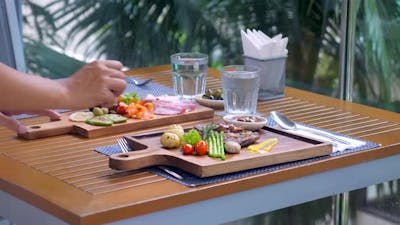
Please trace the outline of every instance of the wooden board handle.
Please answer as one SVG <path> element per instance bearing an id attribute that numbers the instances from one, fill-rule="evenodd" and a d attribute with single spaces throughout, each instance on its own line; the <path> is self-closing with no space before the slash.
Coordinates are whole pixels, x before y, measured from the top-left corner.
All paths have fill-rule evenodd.
<path id="1" fill-rule="evenodd" d="M 133 151 L 126 153 L 122 153 L 114 154 L 109 157 L 109 164 L 110 168 L 118 170 L 132 170 L 139 169 L 151 166 L 160 165 L 165 165 L 169 162 L 168 157 L 172 157 L 171 156 L 168 151 L 162 150 L 157 150 L 148 149 L 142 150 Z"/>
<path id="2" fill-rule="evenodd" d="M 66 134 L 72 132 L 73 130 L 74 124 L 67 120 L 59 120 L 57 121 L 53 121 L 36 125 L 32 125 L 28 127 L 27 128 L 27 132 L 23 134 L 18 134 L 18 136 L 29 140 L 34 139 L 46 137 L 54 136 L 62 134 Z"/>

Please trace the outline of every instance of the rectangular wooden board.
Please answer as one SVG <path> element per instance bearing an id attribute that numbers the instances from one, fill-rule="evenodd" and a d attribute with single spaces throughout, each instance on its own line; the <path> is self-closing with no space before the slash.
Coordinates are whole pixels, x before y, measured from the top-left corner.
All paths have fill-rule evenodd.
<path id="1" fill-rule="evenodd" d="M 53 136 L 70 133 L 71 134 L 76 134 L 88 138 L 100 137 L 100 136 L 116 134 L 124 132 L 135 131 L 142 129 L 186 122 L 205 119 L 214 117 L 214 110 L 204 106 L 196 105 L 196 110 L 176 115 L 154 115 L 154 118 L 146 120 L 140 119 L 128 119 L 127 123 L 115 124 L 107 127 L 90 125 L 83 122 L 76 122 L 70 121 L 68 117 L 72 112 L 63 114 L 59 120 L 45 123 L 32 125 L 28 127 L 28 131 L 24 134 L 20 134 L 19 136 L 26 139 L 34 139 Z"/>
<path id="2" fill-rule="evenodd" d="M 180 149 L 176 149 L 168 150 L 163 148 L 160 143 L 161 132 L 140 135 L 126 136 L 126 138 L 133 151 L 126 153 L 115 154 L 110 157 L 110 167 L 114 169 L 125 170 L 133 170 L 158 165 L 165 165 L 179 168 L 200 177 L 206 177 L 234 172 L 282 163 L 326 155 L 332 153 L 332 145 L 285 132 L 285 131 L 269 127 L 264 127 L 260 132 L 260 139 L 255 143 L 259 143 L 269 138 L 278 138 L 278 143 L 270 152 L 264 153 L 250 153 L 244 147 L 239 154 L 226 154 L 226 160 L 217 159 L 206 156 L 183 155 Z"/>

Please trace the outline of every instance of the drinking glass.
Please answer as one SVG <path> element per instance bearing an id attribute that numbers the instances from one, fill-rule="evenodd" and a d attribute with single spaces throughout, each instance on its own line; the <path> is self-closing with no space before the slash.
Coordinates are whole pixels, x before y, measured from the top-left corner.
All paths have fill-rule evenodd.
<path id="1" fill-rule="evenodd" d="M 206 54 L 198 53 L 190 53 L 178 53 L 171 55 L 172 72 L 174 93 L 182 98 L 192 100 L 195 96 L 199 95 L 203 95 L 205 93 L 207 72 L 208 66 L 208 57 Z"/>
<path id="2" fill-rule="evenodd" d="M 258 67 L 243 65 L 231 65 L 223 67 L 222 73 L 222 82 L 224 103 L 225 113 L 229 115 L 232 114 L 255 114 L 257 105 L 259 87 L 260 83 L 260 70 Z"/>

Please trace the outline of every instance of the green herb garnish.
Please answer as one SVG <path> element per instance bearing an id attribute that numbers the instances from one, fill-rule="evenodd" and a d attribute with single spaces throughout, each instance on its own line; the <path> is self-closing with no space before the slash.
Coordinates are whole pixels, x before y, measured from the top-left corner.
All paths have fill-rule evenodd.
<path id="1" fill-rule="evenodd" d="M 198 141 L 202 140 L 202 139 L 198 131 L 194 129 L 192 129 L 185 133 L 184 132 L 183 139 L 183 143 L 186 144 L 190 144 L 194 146 L 196 145 Z"/>
<path id="2" fill-rule="evenodd" d="M 120 101 L 125 103 L 129 105 L 130 103 L 134 102 L 138 102 L 140 99 L 137 93 L 133 92 L 131 93 L 126 93 L 121 95 L 119 99 Z"/>

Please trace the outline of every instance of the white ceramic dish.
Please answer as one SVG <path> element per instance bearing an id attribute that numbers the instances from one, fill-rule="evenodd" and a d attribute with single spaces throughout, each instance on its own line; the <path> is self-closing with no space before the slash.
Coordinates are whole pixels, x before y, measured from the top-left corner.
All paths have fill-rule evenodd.
<path id="1" fill-rule="evenodd" d="M 266 126 L 267 119 L 263 117 L 254 115 L 227 115 L 223 117 L 223 120 L 228 123 L 234 124 L 235 125 L 240 126 L 246 129 L 251 130 L 256 130 L 261 129 L 265 124 Z M 250 122 L 237 120 L 240 118 L 244 118 L 242 117 L 251 117 L 257 121 L 254 122 Z"/>
<path id="2" fill-rule="evenodd" d="M 195 99 L 198 103 L 204 106 L 209 107 L 215 109 L 223 109 L 224 107 L 224 101 L 222 100 L 215 100 L 207 99 L 203 99 L 202 96 L 196 96 Z"/>

